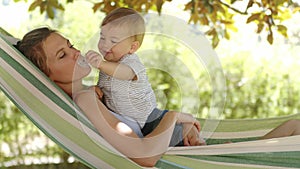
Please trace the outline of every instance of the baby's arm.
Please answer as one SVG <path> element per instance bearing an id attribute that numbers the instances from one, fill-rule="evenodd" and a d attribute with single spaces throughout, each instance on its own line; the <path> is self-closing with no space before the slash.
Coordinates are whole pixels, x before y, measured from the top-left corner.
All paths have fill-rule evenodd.
<path id="1" fill-rule="evenodd" d="M 105 61 L 100 54 L 94 51 L 91 50 L 87 52 L 86 57 L 88 62 L 94 67 L 102 71 L 108 75 L 121 80 L 133 80 L 136 76 L 136 75 L 132 69 L 128 66 L 120 63 L 114 62 Z"/>

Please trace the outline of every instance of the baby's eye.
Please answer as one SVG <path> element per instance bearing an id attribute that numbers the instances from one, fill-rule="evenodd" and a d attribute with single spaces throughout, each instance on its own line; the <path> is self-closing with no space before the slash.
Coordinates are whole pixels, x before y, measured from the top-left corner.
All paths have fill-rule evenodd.
<path id="1" fill-rule="evenodd" d="M 117 38 L 112 38 L 111 41 L 111 43 L 115 44 L 120 42 L 121 41 Z"/>

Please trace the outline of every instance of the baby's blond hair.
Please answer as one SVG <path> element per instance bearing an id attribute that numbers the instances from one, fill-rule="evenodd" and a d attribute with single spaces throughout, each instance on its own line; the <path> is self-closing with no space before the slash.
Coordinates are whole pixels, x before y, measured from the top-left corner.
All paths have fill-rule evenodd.
<path id="1" fill-rule="evenodd" d="M 143 18 L 139 13 L 134 10 L 130 8 L 120 7 L 122 8 L 118 8 L 109 13 L 103 20 L 101 26 L 102 27 L 108 24 L 108 23 L 112 25 L 111 26 L 123 28 L 128 30 L 129 36 L 133 36 L 140 44 L 142 44 L 145 32 L 145 22 Z"/>

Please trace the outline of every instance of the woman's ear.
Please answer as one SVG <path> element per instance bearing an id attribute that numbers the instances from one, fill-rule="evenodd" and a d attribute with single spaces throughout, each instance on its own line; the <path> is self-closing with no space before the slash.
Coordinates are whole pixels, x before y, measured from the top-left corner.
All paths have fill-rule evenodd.
<path id="1" fill-rule="evenodd" d="M 131 48 L 129 52 L 131 54 L 137 51 L 140 46 L 140 45 L 139 41 L 133 41 L 131 45 Z"/>

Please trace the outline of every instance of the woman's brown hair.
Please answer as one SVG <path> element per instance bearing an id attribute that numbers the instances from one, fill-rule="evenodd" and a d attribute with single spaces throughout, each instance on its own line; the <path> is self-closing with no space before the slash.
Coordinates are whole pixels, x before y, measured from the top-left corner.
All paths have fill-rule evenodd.
<path id="1" fill-rule="evenodd" d="M 16 44 L 16 48 L 22 53 L 33 63 L 41 70 L 47 75 L 49 75 L 50 71 L 48 68 L 47 63 L 47 57 L 44 51 L 43 44 L 43 42 L 53 33 L 57 31 L 53 30 L 52 30 L 46 27 L 41 27 L 43 28 L 38 28 L 31 31 L 26 34 L 21 41 L 20 41 Z"/>

